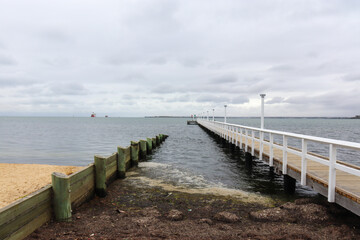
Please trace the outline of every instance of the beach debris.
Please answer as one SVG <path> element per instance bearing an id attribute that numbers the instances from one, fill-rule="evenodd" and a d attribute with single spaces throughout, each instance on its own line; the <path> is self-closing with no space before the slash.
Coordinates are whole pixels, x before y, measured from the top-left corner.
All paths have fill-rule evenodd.
<path id="1" fill-rule="evenodd" d="M 184 216 L 182 212 L 178 210 L 174 209 L 170 210 L 167 216 L 167 220 L 168 219 L 172 221 L 178 221 L 182 220 Z"/>
<path id="2" fill-rule="evenodd" d="M 222 212 L 220 212 L 215 215 L 214 218 L 216 220 L 224 222 L 231 223 L 240 221 L 239 217 L 236 214 L 224 211 Z"/>
<path id="3" fill-rule="evenodd" d="M 209 225 L 213 225 L 213 221 L 211 219 L 207 218 L 203 218 L 199 220 L 199 223 L 205 223 Z"/>

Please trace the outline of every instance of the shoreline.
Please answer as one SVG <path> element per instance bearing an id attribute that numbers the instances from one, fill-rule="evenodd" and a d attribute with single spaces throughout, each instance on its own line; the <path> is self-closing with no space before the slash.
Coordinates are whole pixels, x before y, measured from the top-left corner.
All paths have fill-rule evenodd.
<path id="1" fill-rule="evenodd" d="M 82 169 L 84 167 L 70 166 L 47 165 L 41 164 L 27 164 L 5 163 L 0 163 L 0 209 L 8 205 L 17 200 L 22 198 L 35 191 L 40 189 L 45 186 L 51 183 L 51 174 L 54 172 L 60 172 L 69 175 Z"/>
<path id="2" fill-rule="evenodd" d="M 51 221 L 44 225 L 25 239 L 155 239 L 281 239 L 323 239 L 356 239 L 360 237 L 359 224 L 359 217 L 335 206 L 313 199 L 299 199 L 294 202 L 277 203 L 273 206 L 269 206 L 266 201 L 251 201 L 241 194 L 238 197 L 226 194 L 216 194 L 190 189 L 179 191 L 175 188 L 165 187 L 138 175 L 131 171 L 124 180 L 115 180 L 108 189 L 108 195 L 104 198 L 96 197 L 73 211 L 72 222 L 61 222 Z"/>

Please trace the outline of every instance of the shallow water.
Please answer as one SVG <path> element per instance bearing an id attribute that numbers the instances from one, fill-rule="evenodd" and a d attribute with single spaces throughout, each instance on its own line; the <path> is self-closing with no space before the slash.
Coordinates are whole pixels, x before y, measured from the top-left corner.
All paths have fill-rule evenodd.
<path id="1" fill-rule="evenodd" d="M 116 151 L 116 146 L 128 146 L 131 140 L 144 139 L 162 133 L 171 136 L 148 158 L 149 162 L 142 165 L 143 174 L 150 178 L 160 180 L 166 183 L 187 187 L 203 188 L 208 187 L 224 187 L 265 194 L 281 198 L 287 197 L 282 190 L 282 177 L 270 173 L 267 165 L 255 160 L 251 168 L 246 168 L 241 152 L 233 152 L 218 143 L 198 126 L 186 126 L 186 119 L 180 118 L 64 118 L 0 117 L 0 162 L 7 163 L 32 163 L 83 166 L 93 162 L 94 154 L 109 155 Z M 265 126 L 270 129 L 286 131 L 345 140 L 360 142 L 360 120 L 320 119 L 266 119 Z M 257 127 L 260 123 L 259 119 L 243 118 L 230 118 L 228 122 Z M 359 165 L 359 152 L 339 152 L 341 159 Z M 298 186 L 295 197 L 300 196 L 311 196 L 316 194 L 309 189 Z M 327 153 L 326 146 L 315 146 L 314 151 L 320 153 Z M 289 142 L 295 146 L 296 142 Z"/>

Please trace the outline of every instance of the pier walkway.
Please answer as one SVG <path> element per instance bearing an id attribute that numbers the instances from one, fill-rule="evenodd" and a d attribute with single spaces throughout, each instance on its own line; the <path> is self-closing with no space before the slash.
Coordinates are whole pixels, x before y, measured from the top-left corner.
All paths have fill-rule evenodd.
<path id="1" fill-rule="evenodd" d="M 278 172 L 297 180 L 303 185 L 309 186 L 315 191 L 328 198 L 328 202 L 334 202 L 360 216 L 360 167 L 337 160 L 337 150 L 340 149 L 360 151 L 360 143 L 350 142 L 298 134 L 244 126 L 202 119 L 197 119 L 199 125 L 239 147 L 247 154 L 250 154 L 266 162 Z M 324 156 L 307 151 L 309 143 L 314 143 L 328 146 L 329 156 Z M 289 139 L 296 139 L 301 141 L 301 149 L 288 145 Z M 275 137 L 282 139 L 281 143 L 273 141 Z"/>

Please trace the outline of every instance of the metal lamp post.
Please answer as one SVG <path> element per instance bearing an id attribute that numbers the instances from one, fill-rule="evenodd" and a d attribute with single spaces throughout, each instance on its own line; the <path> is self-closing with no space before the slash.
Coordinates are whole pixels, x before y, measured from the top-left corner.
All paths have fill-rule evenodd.
<path id="1" fill-rule="evenodd" d="M 216 109 L 212 109 L 213 113 L 213 117 L 212 119 L 214 122 L 214 110 Z"/>
<path id="2" fill-rule="evenodd" d="M 265 128 L 264 127 L 264 99 L 266 95 L 267 94 L 260 94 L 261 98 L 261 129 Z"/>
<path id="3" fill-rule="evenodd" d="M 227 121 L 226 111 L 227 105 L 224 105 L 225 110 L 224 119 L 224 123 L 228 122 Z"/>

